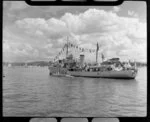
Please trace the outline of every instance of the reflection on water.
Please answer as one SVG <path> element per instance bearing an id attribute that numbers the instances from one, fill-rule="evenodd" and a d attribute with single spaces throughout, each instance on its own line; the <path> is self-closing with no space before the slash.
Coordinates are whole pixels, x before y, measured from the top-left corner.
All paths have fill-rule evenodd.
<path id="1" fill-rule="evenodd" d="M 49 76 L 48 69 L 46 68 L 41 68 L 37 67 L 33 68 L 22 68 L 17 67 L 13 68 L 4 68 L 4 72 L 5 76 L 3 80 L 3 115 L 6 116 L 48 116 L 53 117 L 51 116 L 83 117 L 91 116 L 98 117 L 135 116 L 146 116 L 146 103 L 147 79 L 146 72 L 147 74 L 146 68 L 140 68 L 137 76 L 135 80 L 126 80 L 112 79 L 94 78 L 90 78 L 72 77 L 74 78 L 66 77 L 57 77 Z"/>

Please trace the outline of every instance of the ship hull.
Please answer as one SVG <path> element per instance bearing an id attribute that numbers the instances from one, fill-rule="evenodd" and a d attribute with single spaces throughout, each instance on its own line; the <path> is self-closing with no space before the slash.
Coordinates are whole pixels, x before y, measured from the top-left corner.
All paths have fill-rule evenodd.
<path id="1" fill-rule="evenodd" d="M 99 78 L 108 78 L 123 79 L 134 79 L 135 78 L 137 73 L 129 70 L 130 71 L 110 71 L 96 72 L 84 72 L 86 71 L 78 72 L 72 71 L 70 72 L 69 70 L 68 74 L 72 76 L 79 77 L 84 77 Z"/>
<path id="2" fill-rule="evenodd" d="M 137 70 L 129 70 L 113 71 L 99 71 L 95 72 L 85 71 L 68 71 L 67 69 L 61 68 L 57 68 L 49 67 L 50 73 L 50 75 L 55 75 L 60 76 L 58 75 L 63 76 L 68 75 L 76 77 L 82 77 L 97 78 L 108 78 L 123 79 L 133 79 L 135 78 L 137 74 Z"/>

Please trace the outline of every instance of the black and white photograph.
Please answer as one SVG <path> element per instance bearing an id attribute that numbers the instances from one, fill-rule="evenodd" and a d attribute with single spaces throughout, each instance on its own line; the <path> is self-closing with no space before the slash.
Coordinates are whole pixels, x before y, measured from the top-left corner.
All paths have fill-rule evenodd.
<path id="1" fill-rule="evenodd" d="M 3 67 L 3 80 L 2 84 L 3 110 L 2 112 L 4 117 L 23 117 L 27 116 L 32 117 L 147 117 L 147 10 L 146 2 L 142 1 L 124 1 L 121 5 L 115 6 L 30 6 L 24 1 L 3 1 L 3 30 L 2 47 L 3 55 L 2 59 Z M 86 122 L 87 118 L 81 120 Z M 63 119 L 64 122 L 71 121 Z M 96 119 L 93 121 L 97 122 L 100 120 Z M 31 122 L 37 121 L 34 118 Z M 56 120 L 51 118 L 51 122 Z"/>

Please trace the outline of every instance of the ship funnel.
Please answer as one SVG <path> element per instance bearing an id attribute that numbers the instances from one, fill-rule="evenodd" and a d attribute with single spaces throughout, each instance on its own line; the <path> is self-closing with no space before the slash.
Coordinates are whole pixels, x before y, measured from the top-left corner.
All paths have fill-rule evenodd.
<path id="1" fill-rule="evenodd" d="M 80 64 L 82 68 L 84 64 L 84 55 L 82 53 L 80 56 Z"/>

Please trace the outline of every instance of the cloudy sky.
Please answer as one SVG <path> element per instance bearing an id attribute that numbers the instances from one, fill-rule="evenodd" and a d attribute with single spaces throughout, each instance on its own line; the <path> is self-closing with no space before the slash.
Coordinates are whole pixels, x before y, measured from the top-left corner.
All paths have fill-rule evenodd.
<path id="1" fill-rule="evenodd" d="M 42 7 L 34 6 L 30 6 L 23 2 L 15 1 L 11 2 L 6 0 L 3 4 L 3 60 L 12 62 L 15 61 L 30 61 L 41 60 L 48 61 L 53 59 L 59 52 L 63 46 L 66 42 L 66 38 L 68 35 L 70 42 L 71 42 L 82 47 L 90 49 L 95 49 L 97 41 L 100 44 L 99 57 L 102 52 L 106 58 L 118 57 L 122 60 L 128 60 L 128 59 L 145 62 L 147 61 L 147 37 L 146 6 L 146 2 L 134 2 L 128 1 L 119 6 L 111 6 L 107 7 L 97 6 L 57 6 L 40 6 Z M 85 53 L 87 61 L 95 61 L 95 53 L 89 54 Z M 76 50 L 72 53 L 76 54 Z M 77 54 L 81 53 L 78 50 Z"/>

